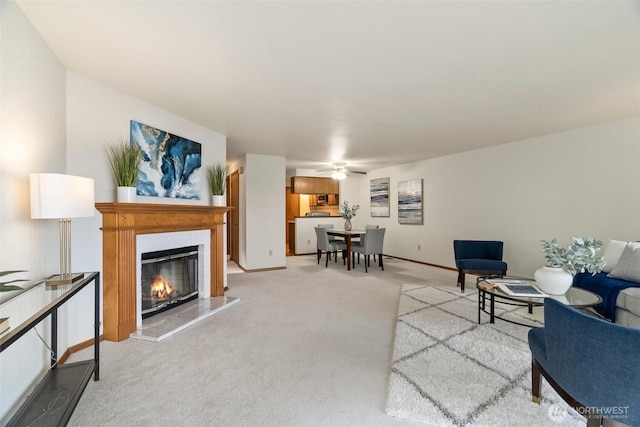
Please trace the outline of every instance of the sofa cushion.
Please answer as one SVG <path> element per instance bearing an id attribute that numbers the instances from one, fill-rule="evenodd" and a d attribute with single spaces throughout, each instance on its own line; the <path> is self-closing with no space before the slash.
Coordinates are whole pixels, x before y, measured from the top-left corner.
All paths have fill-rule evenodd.
<path id="1" fill-rule="evenodd" d="M 507 271 L 507 266 L 506 262 L 496 260 L 482 259 L 460 259 L 456 261 L 456 268 L 463 270 L 488 271 Z"/>
<path id="2" fill-rule="evenodd" d="M 640 282 L 640 243 L 627 243 L 624 250 L 617 263 L 608 276 L 614 278 L 636 282 Z"/>
<path id="3" fill-rule="evenodd" d="M 627 288 L 629 289 L 622 290 L 619 294 L 616 303 L 617 307 L 630 312 L 639 316 L 640 316 L 640 288 Z"/>
<path id="4" fill-rule="evenodd" d="M 605 263 L 604 268 L 603 266 L 602 271 L 606 273 L 610 273 L 617 264 L 628 242 L 627 241 L 613 240 L 609 240 L 605 249 L 603 256 Z"/>
<path id="5" fill-rule="evenodd" d="M 628 288 L 620 292 L 617 299 L 616 306 L 615 322 L 624 326 L 636 328 L 640 328 L 640 288 Z"/>
<path id="6" fill-rule="evenodd" d="M 629 311 L 623 310 L 619 308 L 616 308 L 616 319 L 615 323 L 624 326 L 632 328 L 640 329 L 640 316 L 635 315 Z"/>

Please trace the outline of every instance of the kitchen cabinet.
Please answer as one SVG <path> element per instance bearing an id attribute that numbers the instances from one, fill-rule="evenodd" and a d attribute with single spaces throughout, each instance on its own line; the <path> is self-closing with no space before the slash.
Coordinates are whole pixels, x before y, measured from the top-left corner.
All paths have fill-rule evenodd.
<path id="1" fill-rule="evenodd" d="M 296 176 L 291 178 L 291 193 L 298 194 L 339 194 L 339 181 L 329 178 L 328 178 Z"/>

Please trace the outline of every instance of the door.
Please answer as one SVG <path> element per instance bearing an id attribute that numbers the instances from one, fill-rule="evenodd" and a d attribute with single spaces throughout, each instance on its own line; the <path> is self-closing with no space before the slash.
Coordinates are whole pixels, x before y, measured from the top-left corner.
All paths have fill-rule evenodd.
<path id="1" fill-rule="evenodd" d="M 228 239 L 229 245 L 228 252 L 232 261 L 239 263 L 239 172 L 235 170 L 229 177 L 228 185 L 229 205 L 234 208 L 228 213 L 228 225 L 227 229 L 228 233 Z"/>
<path id="2" fill-rule="evenodd" d="M 285 196 L 286 204 L 286 222 L 285 226 L 286 234 L 287 254 L 293 255 L 295 253 L 294 249 L 295 237 L 295 226 L 292 226 L 291 223 L 295 224 L 295 217 L 299 215 L 299 195 L 291 193 L 291 187 L 286 187 L 286 192 Z"/>

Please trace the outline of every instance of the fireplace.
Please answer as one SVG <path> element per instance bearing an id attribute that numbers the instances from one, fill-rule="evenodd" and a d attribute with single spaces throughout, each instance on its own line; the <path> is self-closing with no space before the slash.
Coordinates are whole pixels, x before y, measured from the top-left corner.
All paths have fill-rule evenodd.
<path id="1" fill-rule="evenodd" d="M 96 208 L 102 213 L 103 289 L 103 336 L 108 341 L 122 341 L 126 339 L 142 325 L 141 304 L 140 262 L 142 253 L 171 248 L 199 245 L 200 249 L 199 266 L 199 299 L 224 296 L 225 267 L 224 216 L 231 208 L 200 205 L 122 203 L 96 203 Z M 174 234 L 205 234 L 195 241 L 183 242 L 174 242 Z"/>
<path id="2" fill-rule="evenodd" d="M 198 297 L 198 245 L 150 252 L 141 254 L 141 314 L 144 319 L 189 301 Z"/>

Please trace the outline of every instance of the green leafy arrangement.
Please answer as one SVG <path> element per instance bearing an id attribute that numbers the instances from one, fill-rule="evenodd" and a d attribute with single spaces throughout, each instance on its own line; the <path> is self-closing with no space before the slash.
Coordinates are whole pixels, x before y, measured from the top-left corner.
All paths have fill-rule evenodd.
<path id="1" fill-rule="evenodd" d="M 27 281 L 26 279 L 14 279 L 8 281 L 0 282 L 0 292 L 6 292 L 16 290 L 24 290 L 21 287 L 13 285 L 7 285 L 16 282 Z M 0 271 L 0 277 L 21 272 L 25 272 L 27 270 L 14 270 L 10 271 Z"/>
<path id="2" fill-rule="evenodd" d="M 342 205 L 340 211 L 339 215 L 343 218 L 347 220 L 351 220 L 352 218 L 356 216 L 356 214 L 359 209 L 359 205 L 354 205 L 350 208 L 348 203 L 349 202 L 345 200 Z"/>
<path id="3" fill-rule="evenodd" d="M 125 140 L 122 140 L 118 143 L 110 144 L 106 147 L 108 158 L 118 186 L 127 187 L 135 187 L 142 162 L 142 152 L 140 148 L 137 144 L 132 144 Z"/>
<path id="4" fill-rule="evenodd" d="M 546 263 L 548 267 L 562 268 L 573 275 L 579 272 L 583 272 L 587 271 L 593 274 L 599 273 L 604 265 L 604 257 L 595 256 L 603 244 L 601 241 L 591 238 L 579 238 L 573 237 L 573 242 L 565 248 L 559 246 L 555 238 L 550 241 L 541 240 L 541 244 L 542 250 L 545 254 Z"/>
<path id="5" fill-rule="evenodd" d="M 215 165 L 207 167 L 207 178 L 210 190 L 213 195 L 224 195 L 225 190 L 226 176 L 226 168 L 220 162 Z"/>

